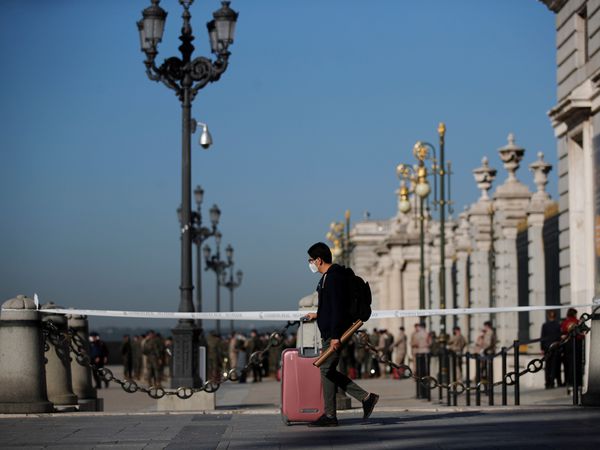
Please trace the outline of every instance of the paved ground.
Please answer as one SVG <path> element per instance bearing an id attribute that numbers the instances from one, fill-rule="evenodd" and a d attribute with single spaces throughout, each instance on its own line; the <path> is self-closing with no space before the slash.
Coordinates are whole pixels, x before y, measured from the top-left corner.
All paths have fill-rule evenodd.
<path id="1" fill-rule="evenodd" d="M 157 413 L 154 400 L 142 394 L 127 394 L 115 386 L 98 391 L 105 401 L 105 413 L 70 413 L 23 416 L 0 416 L 0 448 L 40 448 L 81 449 L 104 448 L 135 449 L 275 449 L 284 448 L 413 449 L 447 448 L 456 449 L 495 448 L 600 449 L 600 408 L 582 408 L 569 406 L 570 399 L 564 390 L 532 390 L 522 392 L 522 407 L 465 407 L 463 397 L 456 408 L 414 399 L 414 384 L 408 381 L 373 379 L 359 382 L 367 389 L 383 395 L 370 421 L 364 422 L 357 404 L 353 410 L 339 412 L 340 427 L 314 430 L 303 424 L 284 425 L 278 413 L 279 397 L 279 384 L 272 379 L 262 383 L 226 384 L 217 393 L 218 410 L 211 412 L 174 413 Z"/>

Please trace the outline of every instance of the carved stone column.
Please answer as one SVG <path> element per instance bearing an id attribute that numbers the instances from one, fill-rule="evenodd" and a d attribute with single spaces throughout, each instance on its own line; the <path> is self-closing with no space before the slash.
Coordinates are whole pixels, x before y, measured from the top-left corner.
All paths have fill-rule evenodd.
<path id="1" fill-rule="evenodd" d="M 482 161 L 482 166 L 473 171 L 474 177 L 481 194 L 480 199 L 470 207 L 467 215 L 472 237 L 472 249 L 470 257 L 471 291 L 471 308 L 490 307 L 490 265 L 489 267 L 491 244 L 491 226 L 493 203 L 488 194 L 496 175 L 496 169 L 490 167 L 488 160 L 485 156 Z M 478 314 L 471 316 L 471 328 L 476 337 L 483 326 L 483 322 L 489 319 L 489 315 Z"/>
<path id="2" fill-rule="evenodd" d="M 548 207 L 554 204 L 545 189 L 548 182 L 548 173 L 552 170 L 552 165 L 544 161 L 542 152 L 538 152 L 538 160 L 528 166 L 534 175 L 534 181 L 538 190 L 532 195 L 527 212 L 528 238 L 529 271 L 529 306 L 546 306 L 546 281 L 543 230 L 545 218 L 545 213 Z M 539 337 L 546 315 L 546 311 L 531 311 L 529 315 L 530 323 L 529 337 L 533 339 Z"/>
<path id="3" fill-rule="evenodd" d="M 470 227 L 468 219 L 468 211 L 467 208 L 459 215 L 458 226 L 455 236 L 456 260 L 456 284 L 457 308 L 466 308 L 470 307 L 469 259 L 472 248 L 471 244 Z M 468 315 L 460 315 L 458 318 L 458 325 L 469 342 L 473 342 L 474 339 L 470 331 L 471 317 Z"/>
<path id="4" fill-rule="evenodd" d="M 495 211 L 496 259 L 496 306 L 518 306 L 518 267 L 516 242 L 519 223 L 526 219 L 526 211 L 530 201 L 531 194 L 527 186 L 520 182 L 515 176 L 526 149 L 516 146 L 514 136 L 511 132 L 508 137 L 508 144 L 498 150 L 508 175 L 504 183 L 497 188 L 494 195 Z M 519 326 L 519 320 L 518 313 L 503 313 L 497 315 L 496 327 L 499 344 L 508 345 L 518 338 Z"/>

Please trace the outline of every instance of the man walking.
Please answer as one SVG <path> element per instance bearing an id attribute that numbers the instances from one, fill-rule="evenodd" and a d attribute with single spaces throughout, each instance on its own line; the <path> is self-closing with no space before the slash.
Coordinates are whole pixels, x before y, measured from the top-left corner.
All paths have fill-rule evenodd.
<path id="1" fill-rule="evenodd" d="M 308 426 L 321 427 L 337 426 L 336 405 L 336 387 L 340 388 L 362 403 L 364 415 L 364 419 L 369 418 L 380 396 L 364 390 L 345 375 L 337 371 L 342 345 L 340 339 L 342 335 L 352 324 L 352 319 L 349 314 L 348 305 L 348 281 L 345 269 L 341 266 L 332 263 L 332 252 L 326 244 L 319 242 L 310 247 L 308 251 L 309 259 L 309 268 L 314 273 L 319 272 L 322 276 L 317 286 L 318 298 L 318 306 L 317 313 L 310 313 L 305 317 L 310 320 L 316 319 L 321 335 L 324 353 L 330 346 L 336 351 L 320 367 L 325 407 L 325 414 Z"/>
<path id="2" fill-rule="evenodd" d="M 561 386 L 560 361 L 560 347 L 555 347 L 551 350 L 551 345 L 561 340 L 561 328 L 554 310 L 547 313 L 547 321 L 542 325 L 540 342 L 542 352 L 546 358 L 545 371 L 545 389 L 551 389 L 555 387 L 555 381 L 557 381 L 556 386 Z"/>

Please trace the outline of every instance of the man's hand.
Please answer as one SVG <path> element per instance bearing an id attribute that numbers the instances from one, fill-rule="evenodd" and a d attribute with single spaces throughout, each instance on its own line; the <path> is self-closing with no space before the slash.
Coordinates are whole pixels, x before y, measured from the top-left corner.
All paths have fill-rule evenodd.
<path id="1" fill-rule="evenodd" d="M 316 320 L 317 316 L 317 313 L 314 313 L 313 312 L 306 314 L 304 317 L 305 320 L 310 322 L 311 321 Z"/>
<path id="2" fill-rule="evenodd" d="M 331 347 L 336 351 L 338 351 L 341 347 L 342 345 L 340 340 L 338 339 L 331 339 L 330 347 Z"/>

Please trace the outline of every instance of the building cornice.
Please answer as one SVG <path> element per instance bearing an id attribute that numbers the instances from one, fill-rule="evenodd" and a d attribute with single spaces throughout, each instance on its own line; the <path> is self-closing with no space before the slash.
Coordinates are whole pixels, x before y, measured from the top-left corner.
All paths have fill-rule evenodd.
<path id="1" fill-rule="evenodd" d="M 567 2 L 569 0 L 539 0 L 539 1 L 547 6 L 547 8 L 551 10 L 552 12 L 557 13 L 562 9 Z"/>

